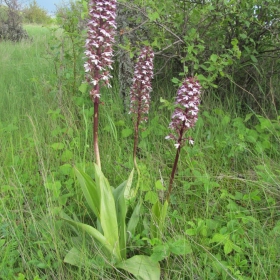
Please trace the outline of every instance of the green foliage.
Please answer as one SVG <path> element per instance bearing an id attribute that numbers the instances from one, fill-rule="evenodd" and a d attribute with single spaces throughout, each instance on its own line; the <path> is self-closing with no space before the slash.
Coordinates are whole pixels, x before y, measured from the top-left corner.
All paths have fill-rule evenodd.
<path id="1" fill-rule="evenodd" d="M 264 94 L 271 107 L 260 101 L 262 109 L 256 112 L 255 107 L 245 103 L 234 84 L 218 83 L 221 88 L 205 90 L 198 124 L 194 132 L 195 146 L 183 148 L 175 180 L 174 190 L 165 219 L 164 234 L 160 239 L 151 237 L 151 209 L 167 184 L 175 149 L 172 144 L 164 140 L 173 104 L 173 88 L 170 82 L 172 77 L 180 78 L 174 70 L 179 65 L 169 60 L 166 76 L 156 76 L 149 122 L 140 130 L 141 138 L 138 163 L 142 174 L 138 197 L 141 201 L 134 207 L 128 207 L 126 223 L 126 252 L 128 260 L 134 255 L 147 255 L 160 262 L 162 279 L 279 279 L 280 224 L 279 219 L 279 118 L 277 114 L 278 107 L 271 101 L 274 94 L 277 102 L 279 86 L 272 71 L 273 66 L 268 57 L 266 62 L 255 55 L 258 61 L 250 73 L 258 71 L 258 79 L 248 83 L 248 87 Z M 101 248 L 95 240 L 75 227 L 67 228 L 59 216 L 63 210 L 76 221 L 100 229 L 94 214 L 89 215 L 90 206 L 86 203 L 81 187 L 77 182 L 72 166 L 81 162 L 90 178 L 94 178 L 91 149 L 91 124 L 92 112 L 86 88 L 78 90 L 83 78 L 82 61 L 79 66 L 74 97 L 71 86 L 73 82 L 72 59 L 68 40 L 63 37 L 61 28 L 55 31 L 56 39 L 52 39 L 53 31 L 37 26 L 26 26 L 27 30 L 34 40 L 16 44 L 1 42 L 0 49 L 0 122 L 0 279 L 120 279 L 133 277 L 113 264 L 108 265 L 107 259 L 99 254 Z M 128 178 L 133 164 L 130 156 L 132 149 L 132 136 L 122 138 L 122 130 L 132 128 L 130 117 L 123 113 L 122 101 L 119 96 L 118 87 L 119 83 L 116 77 L 112 82 L 113 88 L 103 92 L 100 120 L 100 149 L 107 177 L 112 185 L 116 186 Z M 56 101 L 61 92 L 64 97 L 61 105 Z M 66 67 L 58 76 L 61 65 Z"/>
<path id="2" fill-rule="evenodd" d="M 98 166 L 95 164 L 95 182 L 87 174 L 80 170 L 74 169 L 83 191 L 85 197 L 91 209 L 95 215 L 100 228 L 97 229 L 86 224 L 71 220 L 65 213 L 61 217 L 70 224 L 84 231 L 93 237 L 100 245 L 101 255 L 106 256 L 107 260 L 118 268 L 123 269 L 131 273 L 138 279 L 160 279 L 160 273 L 159 264 L 151 260 L 148 256 L 140 255 L 127 259 L 126 250 L 127 245 L 126 238 L 127 233 L 126 229 L 127 207 L 128 201 L 135 197 L 131 195 L 131 187 L 133 176 L 133 170 L 128 180 L 115 189 L 111 187 Z M 63 261 L 76 265 L 80 265 L 79 260 L 79 253 L 76 248 L 72 248 Z M 128 228 L 130 233 L 135 231 L 138 221 L 138 216 L 139 207 L 136 207 L 133 211 Z"/>
<path id="3" fill-rule="evenodd" d="M 19 42 L 23 39 L 28 39 L 28 36 L 25 30 L 23 29 L 22 24 L 22 19 L 20 11 L 20 6 L 17 0 L 10 1 L 6 0 L 3 1 L 5 5 L 1 5 L 2 1 L 0 3 L 0 41 L 3 40 L 7 40 L 15 42 Z"/>
<path id="4" fill-rule="evenodd" d="M 127 27 L 124 34 L 125 39 L 122 47 L 134 53 L 134 47 L 147 41 L 156 50 L 160 71 L 170 79 L 180 76 L 197 76 L 204 88 L 211 87 L 218 88 L 217 92 L 221 98 L 224 98 L 224 89 L 230 88 L 232 80 L 238 87 L 236 93 L 240 99 L 249 102 L 256 108 L 261 109 L 258 103 L 265 103 L 268 107 L 272 101 L 278 104 L 280 99 L 276 95 L 269 97 L 269 102 L 265 93 L 269 91 L 269 86 L 265 81 L 270 80 L 277 84 L 277 73 L 279 65 L 273 62 L 278 56 L 280 42 L 279 37 L 279 20 L 279 2 L 274 0 L 266 2 L 253 0 L 236 2 L 230 1 L 159 1 L 141 1 L 135 0 L 131 1 L 121 0 L 120 5 L 121 9 L 128 15 L 125 21 Z M 173 77 L 168 74 L 171 66 Z M 259 80 L 261 76 L 265 77 L 263 81 Z M 243 95 L 247 91 L 252 93 Z M 132 36 L 135 32 L 138 36 Z"/>
<path id="5" fill-rule="evenodd" d="M 52 18 L 48 15 L 47 11 L 40 7 L 37 2 L 38 1 L 34 0 L 33 1 L 29 3 L 29 6 L 23 9 L 22 12 L 23 19 L 25 23 L 38 24 L 48 24 L 52 23 Z"/>

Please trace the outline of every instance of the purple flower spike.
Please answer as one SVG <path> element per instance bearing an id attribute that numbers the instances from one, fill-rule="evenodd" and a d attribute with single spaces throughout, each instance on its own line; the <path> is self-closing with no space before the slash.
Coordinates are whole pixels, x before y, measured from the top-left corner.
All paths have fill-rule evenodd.
<path id="1" fill-rule="evenodd" d="M 166 139 L 172 139 L 176 141 L 175 147 L 178 149 L 187 139 L 182 138 L 187 130 L 195 126 L 195 124 L 198 118 L 198 113 L 199 109 L 198 107 L 200 103 L 201 88 L 200 84 L 196 80 L 196 79 L 191 77 L 185 79 L 182 85 L 178 90 L 175 104 L 179 105 L 176 107 L 171 119 L 172 120 L 169 126 L 175 133 L 167 136 Z M 193 145 L 194 141 L 190 138 L 188 140 L 189 144 Z"/>
<path id="2" fill-rule="evenodd" d="M 153 67 L 154 53 L 151 47 L 146 46 L 142 48 L 142 49 L 137 62 L 135 66 L 134 72 L 133 83 L 130 94 L 130 113 L 137 116 L 137 120 L 138 124 L 143 121 L 147 121 L 148 117 L 143 115 L 148 114 L 150 101 L 150 93 L 152 90 L 151 81 L 153 77 Z"/>
<path id="3" fill-rule="evenodd" d="M 104 84 L 110 87 L 109 79 L 112 77 L 109 72 L 112 67 L 112 45 L 114 42 L 114 38 L 116 26 L 116 0 L 89 0 L 89 14 L 90 18 L 87 25 L 88 27 L 88 36 L 86 42 L 86 49 L 85 53 L 88 59 L 88 61 L 84 64 L 87 80 L 93 87 L 90 93 L 93 100 L 100 97 L 98 85 L 100 81 Z"/>

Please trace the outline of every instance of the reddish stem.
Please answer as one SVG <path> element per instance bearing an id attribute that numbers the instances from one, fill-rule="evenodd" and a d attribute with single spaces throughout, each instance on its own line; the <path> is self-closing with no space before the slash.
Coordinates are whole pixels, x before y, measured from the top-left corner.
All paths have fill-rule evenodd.
<path id="1" fill-rule="evenodd" d="M 98 142 L 98 125 L 99 107 L 99 99 L 100 98 L 96 97 L 93 99 L 94 107 L 93 124 L 93 130 L 94 148 L 95 162 L 100 168 L 101 170 L 101 165 L 99 149 Z M 95 88 L 96 92 L 100 93 L 99 92 L 99 85 L 96 85 Z"/>
<path id="2" fill-rule="evenodd" d="M 181 145 L 184 133 L 184 128 L 185 122 L 183 122 L 179 135 L 178 142 L 180 144 L 177 150 L 173 166 L 170 178 L 168 191 L 167 193 L 167 197 L 166 199 L 168 203 L 169 201 L 173 186 L 173 183 L 177 167 L 180 153 L 181 149 Z"/>
<path id="3" fill-rule="evenodd" d="M 170 178 L 168 191 L 167 195 L 167 199 L 166 199 L 169 203 L 170 196 L 172 191 L 174 178 L 175 176 L 175 174 L 177 167 L 179 157 L 181 148 L 181 146 L 179 146 L 177 150 L 176 156 L 174 162 L 172 172 Z"/>

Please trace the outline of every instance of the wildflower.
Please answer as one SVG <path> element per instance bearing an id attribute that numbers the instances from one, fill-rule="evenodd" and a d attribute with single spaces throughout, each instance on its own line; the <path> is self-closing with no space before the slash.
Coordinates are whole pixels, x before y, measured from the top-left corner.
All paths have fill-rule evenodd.
<path id="1" fill-rule="evenodd" d="M 137 62 L 135 66 L 134 72 L 134 76 L 132 81 L 133 83 L 130 93 L 130 113 L 137 117 L 137 121 L 138 125 L 141 121 L 147 121 L 147 117 L 142 115 L 148 114 L 150 101 L 150 93 L 152 90 L 151 81 L 153 77 L 153 65 L 154 53 L 151 47 L 146 46 L 142 48 L 142 49 Z"/>
<path id="2" fill-rule="evenodd" d="M 88 59 L 84 66 L 88 82 L 94 86 L 90 93 L 92 100 L 100 98 L 99 89 L 99 82 L 100 82 L 110 87 L 109 79 L 111 78 L 109 71 L 112 67 L 112 45 L 114 42 L 114 38 L 116 26 L 116 0 L 89 0 L 89 16 L 90 18 L 87 25 L 88 29 L 88 36 L 86 40 L 86 49 L 85 54 Z"/>
<path id="3" fill-rule="evenodd" d="M 169 126 L 175 133 L 167 136 L 166 139 L 172 139 L 176 141 L 175 147 L 178 149 L 187 139 L 183 138 L 184 135 L 187 130 L 195 126 L 195 124 L 198 118 L 198 113 L 199 109 L 198 107 L 200 103 L 201 87 L 199 83 L 193 78 L 186 78 L 181 86 L 178 90 L 175 104 L 177 105 L 171 118 L 172 120 Z M 188 141 L 190 145 L 193 145 L 194 143 L 193 139 L 189 138 Z"/>
<path id="4" fill-rule="evenodd" d="M 133 157 L 134 165 L 138 172 L 138 178 L 140 177 L 139 172 L 137 165 L 136 158 L 136 154 L 138 146 L 139 128 L 139 124 L 144 121 L 147 121 L 148 117 L 146 116 L 149 112 L 150 98 L 150 93 L 152 90 L 151 81 L 153 77 L 153 65 L 154 53 L 151 47 L 145 46 L 141 50 L 138 60 L 135 66 L 134 72 L 134 76 L 132 81 L 132 85 L 130 93 L 130 109 L 129 113 L 133 115 L 134 121 L 134 142 Z M 139 187 L 139 179 L 137 185 Z"/>
<path id="5" fill-rule="evenodd" d="M 165 137 L 165 139 L 172 139 L 176 142 L 174 145 L 177 150 L 172 170 L 170 177 L 169 185 L 166 199 L 169 203 L 169 201 L 173 186 L 173 184 L 180 154 L 181 148 L 187 139 L 190 145 L 193 145 L 195 143 L 191 137 L 185 138 L 184 137 L 185 132 L 194 126 L 198 118 L 198 113 L 199 109 L 198 107 L 200 103 L 201 87 L 195 79 L 191 77 L 184 80 L 182 86 L 178 90 L 175 104 L 177 105 L 172 116 L 172 120 L 168 127 L 174 130 L 174 134 L 171 134 Z"/>
<path id="6" fill-rule="evenodd" d="M 116 28 L 116 0 L 89 0 L 89 20 L 87 25 L 88 29 L 87 38 L 85 44 L 86 49 L 85 53 L 87 60 L 84 65 L 87 81 L 92 87 L 90 94 L 92 100 L 94 104 L 93 129 L 94 149 L 96 163 L 101 169 L 101 165 L 98 142 L 98 124 L 100 92 L 100 84 L 110 86 L 109 80 L 111 76 L 109 72 L 112 68 L 112 55 L 113 51 L 112 46 L 114 42 L 114 36 Z"/>

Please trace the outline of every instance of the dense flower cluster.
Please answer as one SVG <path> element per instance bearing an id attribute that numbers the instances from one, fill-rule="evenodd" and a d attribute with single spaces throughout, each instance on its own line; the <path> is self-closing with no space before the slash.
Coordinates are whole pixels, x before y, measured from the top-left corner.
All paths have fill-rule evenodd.
<path id="1" fill-rule="evenodd" d="M 110 87 L 109 80 L 111 76 L 109 72 L 112 67 L 112 45 L 114 42 L 114 36 L 116 28 L 116 0 L 89 0 L 89 14 L 90 18 L 87 25 L 88 27 L 88 36 L 86 40 L 86 49 L 85 53 L 88 59 L 88 60 L 84 65 L 88 82 L 94 86 L 90 93 L 93 98 L 95 97 L 100 98 L 99 92 L 96 87 L 100 81 Z"/>
<path id="2" fill-rule="evenodd" d="M 166 137 L 166 139 L 172 139 L 176 141 L 175 147 L 179 149 L 179 146 L 183 144 L 186 139 L 183 137 L 185 132 L 189 129 L 195 126 L 195 124 L 198 118 L 198 113 L 199 109 L 198 107 L 200 103 L 201 87 L 199 83 L 197 82 L 195 78 L 186 78 L 183 83 L 181 87 L 178 89 L 176 101 L 175 105 L 178 105 L 175 110 L 172 116 L 172 121 L 168 127 L 175 131 L 175 135 L 171 134 Z M 195 142 L 189 137 L 189 142 L 191 145 Z"/>
<path id="3" fill-rule="evenodd" d="M 130 93 L 130 113 L 135 114 L 138 118 L 139 122 L 143 121 L 147 121 L 147 117 L 143 114 L 148 114 L 150 101 L 150 93 L 152 90 L 151 81 L 153 77 L 153 67 L 154 53 L 151 47 L 146 46 L 142 48 L 142 49 L 137 62 L 135 66 L 134 72 L 133 83 Z"/>

